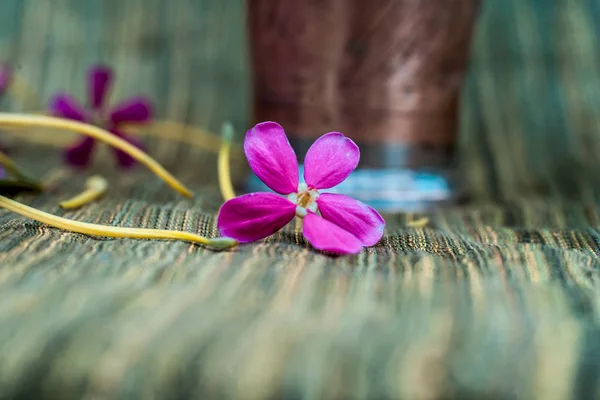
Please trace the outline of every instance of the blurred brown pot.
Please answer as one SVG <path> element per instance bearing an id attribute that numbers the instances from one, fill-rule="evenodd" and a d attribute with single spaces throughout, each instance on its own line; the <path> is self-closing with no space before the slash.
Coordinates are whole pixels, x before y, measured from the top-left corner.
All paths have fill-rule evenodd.
<path id="1" fill-rule="evenodd" d="M 481 0 L 248 0 L 247 5 L 253 85 L 253 122 L 273 120 L 283 125 L 300 157 L 315 138 L 328 131 L 341 131 L 361 145 L 363 167 L 414 168 L 444 165 L 452 158 L 458 131 L 458 106 L 460 90 L 466 68 L 474 25 Z"/>

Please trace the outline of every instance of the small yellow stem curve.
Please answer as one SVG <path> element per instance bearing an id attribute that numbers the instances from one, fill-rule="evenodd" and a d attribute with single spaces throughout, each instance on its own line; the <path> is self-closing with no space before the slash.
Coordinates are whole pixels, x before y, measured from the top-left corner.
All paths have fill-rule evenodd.
<path id="1" fill-rule="evenodd" d="M 408 227 L 415 228 L 422 228 L 426 226 L 429 222 L 429 218 L 427 217 L 422 217 L 418 219 L 414 220 L 414 215 L 413 213 L 409 213 L 406 217 L 406 224 Z"/>
<path id="2" fill-rule="evenodd" d="M 63 209 L 76 209 L 97 199 L 105 193 L 108 188 L 108 182 L 101 176 L 97 175 L 91 177 L 86 180 L 86 190 L 72 198 L 68 200 L 64 201 L 59 204 Z"/>
<path id="3" fill-rule="evenodd" d="M 180 231 L 115 227 L 75 221 L 50 214 L 25 205 L 0 195 L 0 206 L 8 210 L 56 228 L 87 235 L 120 238 L 145 239 L 171 239 L 187 241 L 204 245 L 216 249 L 226 249 L 234 246 L 238 243 L 234 239 L 222 237 L 209 239 L 192 233 Z"/>
<path id="4" fill-rule="evenodd" d="M 10 113 L 0 113 L 0 125 L 7 126 L 32 126 L 52 128 L 69 130 L 101 141 L 113 147 L 125 152 L 147 167 L 175 190 L 187 197 L 192 197 L 192 192 L 153 159 L 141 150 L 122 139 L 98 127 L 77 121 L 47 116 Z"/>
<path id="5" fill-rule="evenodd" d="M 218 156 L 218 176 L 220 189 L 225 202 L 235 197 L 236 197 L 231 179 L 230 166 L 230 154 L 231 144 L 233 137 L 233 126 L 229 123 L 225 123 L 222 129 L 222 141 Z"/>

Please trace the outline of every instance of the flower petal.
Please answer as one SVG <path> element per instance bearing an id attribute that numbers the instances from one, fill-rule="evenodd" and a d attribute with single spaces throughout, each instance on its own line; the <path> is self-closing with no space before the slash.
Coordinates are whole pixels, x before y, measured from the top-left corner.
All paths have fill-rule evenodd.
<path id="1" fill-rule="evenodd" d="M 70 147 L 66 150 L 64 155 L 67 162 L 73 166 L 82 168 L 87 166 L 91 160 L 92 153 L 95 145 L 95 139 L 87 137 L 80 141 Z"/>
<path id="2" fill-rule="evenodd" d="M 325 189 L 333 187 L 345 180 L 358 164 L 360 156 L 360 152 L 358 146 L 350 139 L 338 132 L 330 132 L 317 139 L 309 149 L 306 155 L 304 163 L 304 178 L 307 185 L 312 188 L 319 189 Z"/>
<path id="3" fill-rule="evenodd" d="M 129 123 L 133 122 L 138 123 L 143 123 L 147 122 L 151 119 L 153 111 L 150 101 L 142 97 L 138 97 L 126 100 L 115 107 L 110 114 L 110 119 L 114 126 L 123 123 Z"/>
<path id="4" fill-rule="evenodd" d="M 128 154 L 122 151 L 123 150 L 114 149 L 115 156 L 118 164 L 121 168 L 127 169 L 131 168 L 137 163 L 136 159 L 135 159 Z M 143 143 L 137 137 L 126 135 L 119 131 L 114 129 L 110 131 L 117 136 L 125 140 L 131 144 L 143 150 Z"/>
<path id="5" fill-rule="evenodd" d="M 298 164 L 296 156 L 288 140 L 282 127 L 278 124 L 274 122 L 264 122 L 256 125 L 247 132 L 244 143 L 244 150 L 251 168 L 261 181 L 274 191 L 281 194 L 289 194 L 297 191 L 299 181 L 298 176 Z"/>
<path id="6" fill-rule="evenodd" d="M 233 238 L 241 242 L 250 242 L 262 239 L 276 233 L 294 218 L 296 211 L 296 205 L 288 200 L 282 197 L 272 193 L 252 193 L 240 196 L 224 203 L 219 212 L 217 224 L 220 232 L 222 236 Z"/>
<path id="7" fill-rule="evenodd" d="M 380 240 L 383 235 L 385 225 L 385 221 L 378 212 L 369 206 L 359 201 L 345 195 L 328 193 L 321 193 L 317 200 L 318 208 L 323 218 L 333 223 L 357 237 L 361 242 L 363 246 L 373 246 Z"/>
<path id="8" fill-rule="evenodd" d="M 4 169 L 0 166 L 0 178 L 2 178 L 2 179 L 6 177 L 6 173 Z"/>
<path id="9" fill-rule="evenodd" d="M 54 116 L 80 121 L 86 121 L 86 111 L 79 103 L 75 98 L 65 93 L 62 93 L 57 95 L 51 100 L 50 105 L 50 111 Z"/>
<path id="10" fill-rule="evenodd" d="M 303 230 L 303 234 L 315 249 L 341 254 L 356 254 L 360 252 L 362 248 L 361 241 L 349 232 L 311 212 L 304 217 Z"/>
<path id="11" fill-rule="evenodd" d="M 99 65 L 92 67 L 88 73 L 88 87 L 89 105 L 94 109 L 101 109 L 105 103 L 107 94 L 113 79 L 113 72 L 111 67 Z"/>

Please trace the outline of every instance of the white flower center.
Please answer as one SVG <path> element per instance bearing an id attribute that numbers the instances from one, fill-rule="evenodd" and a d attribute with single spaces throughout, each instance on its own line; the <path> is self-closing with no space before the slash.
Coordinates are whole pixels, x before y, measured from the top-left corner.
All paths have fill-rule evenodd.
<path id="1" fill-rule="evenodd" d="M 287 196 L 288 200 L 289 200 L 297 205 L 296 210 L 296 216 L 303 217 L 307 215 L 308 210 L 309 210 L 317 214 L 318 208 L 316 201 L 319 196 L 319 192 L 314 189 L 309 189 L 305 183 L 300 183 L 298 187 L 298 193 L 292 193 Z"/>

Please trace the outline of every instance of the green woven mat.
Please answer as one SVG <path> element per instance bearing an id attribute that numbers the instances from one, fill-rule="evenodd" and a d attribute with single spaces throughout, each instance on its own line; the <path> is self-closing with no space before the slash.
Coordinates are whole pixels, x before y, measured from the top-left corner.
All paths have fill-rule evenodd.
<path id="1" fill-rule="evenodd" d="M 252 398 L 535 399 L 596 398 L 600 397 L 600 297 L 597 290 L 600 277 L 600 197 L 598 181 L 600 58 L 594 20 L 600 13 L 597 1 L 488 0 L 484 8 L 464 97 L 461 155 L 475 198 L 471 205 L 431 212 L 431 223 L 424 229 L 407 229 L 404 215 L 388 215 L 386 235 L 379 245 L 352 257 L 330 257 L 311 250 L 293 225 L 264 241 L 219 253 L 182 242 L 104 239 L 66 233 L 0 210 L 0 398 Z M 214 130 L 226 119 L 242 129 L 247 121 L 247 75 L 244 62 L 242 2 L 213 0 L 89 0 L 5 0 L 0 7 L 0 54 L 18 60 L 21 75 L 42 99 L 4 104 L 14 110 L 36 110 L 56 89 L 66 89 L 83 96 L 83 69 L 99 59 L 117 67 L 117 97 L 142 92 L 155 98 L 160 117 Z M 54 189 L 39 196 L 19 196 L 17 200 L 52 213 L 83 221 L 116 225 L 186 230 L 216 236 L 215 215 L 222 201 L 216 183 L 216 154 L 176 140 L 147 138 L 149 152 L 197 193 L 191 201 L 178 196 L 141 166 L 129 174 L 118 174 L 108 157 L 83 174 L 61 166 L 58 146 L 40 144 L 36 130 L 14 145 L 14 158 L 51 183 Z M 78 192 L 92 173 L 105 174 L 112 186 L 107 197 L 78 211 L 62 211 L 56 203 Z M 53 143 L 64 143 L 63 134 L 48 132 Z M 244 174 L 243 160 L 236 160 L 236 177 Z"/>

